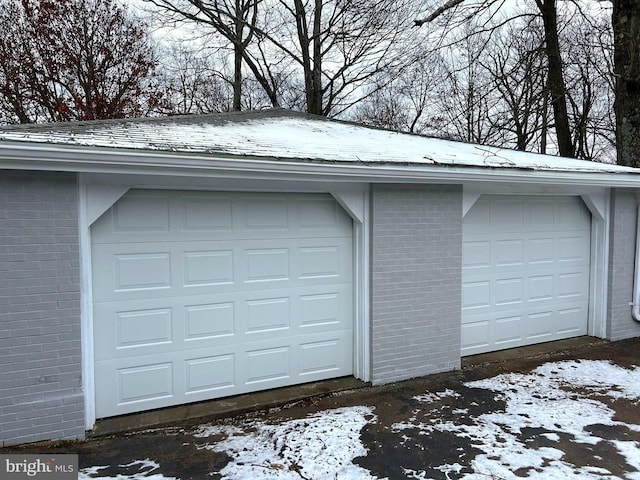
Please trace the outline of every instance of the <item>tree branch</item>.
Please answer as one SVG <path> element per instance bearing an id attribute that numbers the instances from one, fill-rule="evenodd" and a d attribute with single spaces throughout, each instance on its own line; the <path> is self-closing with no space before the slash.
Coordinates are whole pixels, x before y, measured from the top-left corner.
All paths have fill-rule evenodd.
<path id="1" fill-rule="evenodd" d="M 415 26 L 419 27 L 426 23 L 430 23 L 431 22 L 440 16 L 440 15 L 462 3 L 465 0 L 448 0 L 446 3 L 437 9 L 430 15 L 422 19 L 418 19 L 414 20 Z"/>

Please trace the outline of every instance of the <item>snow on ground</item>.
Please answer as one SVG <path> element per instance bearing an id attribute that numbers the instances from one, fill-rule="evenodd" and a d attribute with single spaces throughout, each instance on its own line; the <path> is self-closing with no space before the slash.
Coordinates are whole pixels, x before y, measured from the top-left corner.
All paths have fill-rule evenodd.
<path id="1" fill-rule="evenodd" d="M 640 367 L 626 369 L 606 361 L 579 360 L 547 363 L 527 374 L 510 373 L 464 384 L 466 389 L 482 389 L 495 392 L 495 399 L 506 406 L 473 415 L 473 402 L 467 408 L 442 408 L 449 402 L 464 403 L 464 395 L 450 389 L 440 392 L 428 392 L 414 397 L 420 406 L 390 427 L 397 435 L 398 445 L 402 445 L 418 432 L 419 441 L 428 442 L 431 432 L 446 432 L 469 441 L 470 451 L 481 451 L 469 462 L 469 455 L 463 462 L 438 465 L 437 459 L 423 470 L 400 467 L 406 478 L 427 480 L 434 476 L 467 480 L 518 479 L 524 476 L 529 479 L 569 478 L 579 480 L 620 479 L 601 465 L 582 466 L 570 463 L 561 445 L 596 447 L 604 444 L 623 458 L 627 470 L 622 479 L 640 480 L 640 442 L 622 438 L 606 439 L 599 437 L 593 426 L 609 426 L 631 432 L 640 432 L 640 425 L 618 421 L 609 405 L 617 400 L 640 403 Z M 358 406 L 321 411 L 306 417 L 272 424 L 262 420 L 247 420 L 241 425 L 202 425 L 194 435 L 203 441 L 198 448 L 226 453 L 232 460 L 218 473 L 226 480 L 258 479 L 324 479 L 375 480 L 375 474 L 353 463 L 354 459 L 368 454 L 359 436 L 366 425 L 378 421 L 372 407 Z M 117 477 L 100 477 L 104 466 L 81 469 L 80 479 L 104 478 L 122 480 L 172 480 L 160 474 L 161 466 L 150 460 L 131 462 Z M 522 433 L 535 431 L 536 442 L 530 442 L 531 437 Z"/>
<path id="2" fill-rule="evenodd" d="M 117 474 L 115 477 L 111 476 L 101 476 L 99 471 L 111 468 L 108 466 L 96 466 L 80 469 L 78 477 L 79 480 L 87 480 L 95 478 L 105 479 L 122 480 L 178 480 L 173 477 L 166 477 L 161 474 L 154 472 L 160 468 L 159 464 L 148 459 L 144 460 L 137 460 L 128 464 L 117 466 L 126 470 L 139 470 L 130 474 Z"/>
<path id="3" fill-rule="evenodd" d="M 456 477 L 466 480 L 493 478 L 502 479 L 518 479 L 524 475 L 529 479 L 569 478 L 576 479 L 617 479 L 606 469 L 593 466 L 575 466 L 563 460 L 564 454 L 559 448 L 529 446 L 519 437 L 523 429 L 540 429 L 547 432 L 539 434 L 552 442 L 558 442 L 561 436 L 569 435 L 572 442 L 596 445 L 604 440 L 587 429 L 589 425 L 603 425 L 625 427 L 633 431 L 640 431 L 640 426 L 613 420 L 615 412 L 599 400 L 585 398 L 574 389 L 583 389 L 609 399 L 623 398 L 637 402 L 640 398 L 640 368 L 628 370 L 604 361 L 590 361 L 580 360 L 544 364 L 528 374 L 510 373 L 479 381 L 466 383 L 467 387 L 496 391 L 496 399 L 506 401 L 505 411 L 495 411 L 468 418 L 463 422 L 441 421 L 432 417 L 428 423 L 399 422 L 392 427 L 397 431 L 419 428 L 424 434 L 435 431 L 449 432 L 469 439 L 472 446 L 484 452 L 471 462 L 474 473 Z M 630 466 L 638 470 L 640 466 L 640 443 L 615 441 L 611 443 Z M 444 472 L 459 472 L 459 464 L 435 467 Z M 426 472 L 411 472 L 406 478 L 426 478 Z M 628 472 L 625 478 L 640 479 L 640 472 Z M 513 473 L 520 469 L 520 475 Z"/>
<path id="4" fill-rule="evenodd" d="M 342 479 L 365 480 L 376 479 L 368 471 L 352 463 L 355 457 L 367 455 L 367 451 L 360 441 L 360 432 L 367 423 L 375 421 L 372 407 L 357 406 L 320 412 L 303 419 L 291 420 L 274 425 L 261 421 L 254 421 L 249 428 L 240 430 L 236 427 L 214 426 L 203 427 L 195 436 L 206 437 L 222 434 L 226 436 L 225 440 L 207 445 L 203 447 L 219 452 L 225 452 L 234 459 L 220 472 L 224 478 L 239 480 L 270 479 Z"/>

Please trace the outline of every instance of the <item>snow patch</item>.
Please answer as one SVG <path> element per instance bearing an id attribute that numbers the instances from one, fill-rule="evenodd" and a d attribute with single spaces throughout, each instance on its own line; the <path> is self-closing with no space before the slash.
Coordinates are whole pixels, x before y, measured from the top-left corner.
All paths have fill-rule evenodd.
<path id="1" fill-rule="evenodd" d="M 224 452 L 234 459 L 219 473 L 226 479 L 242 480 L 247 479 L 301 479 L 346 478 L 356 480 L 370 480 L 377 479 L 366 470 L 352 463 L 353 458 L 367 455 L 367 451 L 360 441 L 360 432 L 367 423 L 374 422 L 376 418 L 371 407 L 358 406 L 319 412 L 306 418 L 287 421 L 274 425 L 261 421 L 253 421 L 241 428 L 225 426 L 204 426 L 194 435 L 203 438 L 215 435 L 223 435 L 225 439 L 202 447 L 218 452 Z"/>
<path id="2" fill-rule="evenodd" d="M 97 476 L 101 470 L 111 468 L 107 466 L 96 466 L 80 469 L 78 473 L 78 480 L 89 480 L 94 478 L 118 480 L 178 480 L 174 477 L 166 477 L 158 473 L 151 473 L 160 468 L 159 464 L 146 458 L 145 460 L 136 460 L 128 464 L 119 465 L 118 467 L 128 470 L 134 467 L 137 467 L 139 471 L 132 474 L 118 474 L 114 477 L 110 476 Z"/>
<path id="3" fill-rule="evenodd" d="M 483 452 L 471 461 L 474 473 L 465 475 L 461 478 L 467 480 L 482 478 L 519 479 L 524 475 L 529 479 L 568 478 L 589 480 L 587 479 L 617 478 L 606 469 L 592 466 L 578 467 L 563 460 L 564 453 L 559 449 L 547 447 L 532 447 L 523 441 L 521 435 L 525 429 L 542 430 L 539 435 L 558 443 L 562 436 L 569 436 L 573 442 L 595 445 L 605 440 L 586 429 L 591 425 L 625 426 L 637 432 L 640 426 L 613 420 L 615 412 L 602 402 L 587 398 L 575 389 L 583 389 L 613 400 L 622 398 L 637 402 L 640 398 L 640 368 L 625 369 L 606 361 L 581 361 L 550 362 L 527 374 L 511 373 L 464 384 L 470 388 L 488 389 L 496 392 L 496 400 L 505 401 L 505 412 L 496 411 L 466 418 L 468 422 L 455 422 L 433 419 L 431 424 L 401 422 L 393 426 L 397 431 L 416 428 L 427 434 L 434 431 L 447 432 L 470 439 L 473 446 Z M 619 442 L 610 442 L 626 460 L 627 466 L 640 470 L 640 445 L 636 442 Z M 630 472 L 624 478 L 640 479 L 640 473 Z M 437 467 L 452 472 L 456 465 Z M 422 478 L 417 471 L 412 478 Z"/>
<path id="4" fill-rule="evenodd" d="M 415 400 L 424 403 L 432 403 L 448 397 L 456 398 L 461 396 L 460 394 L 450 389 L 447 389 L 441 392 L 431 392 L 424 394 L 411 397 Z"/>

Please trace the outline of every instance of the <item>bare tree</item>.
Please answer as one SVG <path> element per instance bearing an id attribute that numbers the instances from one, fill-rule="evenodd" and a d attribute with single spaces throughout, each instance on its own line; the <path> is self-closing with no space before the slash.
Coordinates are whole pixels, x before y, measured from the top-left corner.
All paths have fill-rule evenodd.
<path id="1" fill-rule="evenodd" d="M 372 92 L 350 112 L 350 119 L 357 122 L 377 127 L 395 131 L 410 131 L 411 118 L 410 120 L 410 109 L 406 102 L 406 98 L 399 93 L 394 84 L 385 82 L 384 86 L 372 87 Z"/>
<path id="2" fill-rule="evenodd" d="M 558 24 L 558 3 L 554 0 L 535 0 L 536 10 L 543 20 L 545 37 L 545 48 L 548 64 L 548 87 L 554 113 L 554 124 L 559 152 L 563 156 L 578 156 L 586 158 L 607 157 L 606 153 L 602 155 L 596 153 L 596 136 L 600 137 L 599 144 L 610 140 L 608 122 L 609 116 L 600 105 L 606 88 L 602 85 L 597 86 L 593 83 L 594 73 L 604 79 L 608 76 L 601 65 L 591 63 L 585 68 L 578 67 L 578 72 L 572 72 L 571 85 L 567 85 L 567 67 L 562 57 L 561 34 Z M 611 45 L 614 52 L 615 81 L 613 89 L 615 100 L 617 162 L 623 165 L 640 166 L 640 62 L 637 55 L 640 35 L 640 3 L 634 0 L 612 0 L 613 8 L 612 16 L 613 38 Z M 475 3 L 471 0 L 449 0 L 431 9 L 430 15 L 415 21 L 418 26 L 440 19 L 460 24 L 470 17 L 490 12 L 489 16 L 493 18 L 495 14 L 491 9 L 496 9 L 504 4 L 504 0 L 485 0 Z M 586 19 L 590 15 L 582 2 L 575 0 L 566 0 L 565 4 L 573 8 L 574 18 Z M 596 135 L 596 129 L 604 130 L 604 134 Z M 608 65 L 607 59 L 603 57 L 604 66 Z M 460 13 L 465 3 L 470 4 Z M 597 110 L 601 112 L 597 115 L 592 114 Z M 573 96 L 568 98 L 570 89 Z M 601 45 L 599 50 L 607 50 Z"/>
<path id="3" fill-rule="evenodd" d="M 350 118 L 356 121 L 367 124 L 399 131 L 404 131 L 412 133 L 427 133 L 436 135 L 440 133 L 435 124 L 438 118 L 437 106 L 440 98 L 445 94 L 443 85 L 449 72 L 443 60 L 438 52 L 423 52 L 397 75 L 381 74 L 374 84 L 370 86 L 365 99 L 357 105 L 350 114 Z"/>
<path id="4" fill-rule="evenodd" d="M 491 83 L 491 77 L 477 60 L 479 56 L 484 50 L 485 40 L 479 36 L 464 34 L 464 38 L 451 53 L 448 58 L 449 70 L 444 85 L 444 91 L 438 104 L 442 121 L 442 130 L 441 134 L 458 140 L 483 144 L 502 145 L 507 141 L 492 118 L 496 112 L 499 98 Z M 469 30 L 473 29 L 473 25 L 468 25 Z"/>
<path id="5" fill-rule="evenodd" d="M 615 122 L 612 115 L 613 107 L 613 75 L 611 51 L 606 45 L 612 45 L 611 25 L 603 19 L 595 18 L 589 23 L 576 19 L 565 27 L 562 37 L 567 60 L 565 66 L 567 89 L 567 96 L 573 147 L 577 158 L 615 162 Z"/>
<path id="6" fill-rule="evenodd" d="M 522 28 L 509 24 L 493 36 L 493 41 L 477 59 L 491 79 L 491 84 L 499 95 L 499 101 L 496 105 L 494 113 L 490 117 L 496 128 L 505 133 L 507 145 L 512 145 L 519 150 L 543 149 L 547 143 L 541 141 L 541 136 L 545 134 L 548 122 L 546 58 L 541 48 L 543 42 L 534 23 Z"/>
<path id="7" fill-rule="evenodd" d="M 402 53 L 407 54 L 399 39 L 403 33 L 402 2 L 390 0 L 354 0 L 348 1 L 328 0 L 280 0 L 280 4 L 295 24 L 295 38 L 270 35 L 271 40 L 288 54 L 293 62 L 300 65 L 303 74 L 306 98 L 306 110 L 310 113 L 325 115 L 340 113 L 362 98 L 357 94 L 357 90 L 382 71 L 386 71 L 403 63 Z M 296 50 L 289 49 L 286 45 L 295 41 Z"/>
<path id="8" fill-rule="evenodd" d="M 544 49 L 547 59 L 548 78 L 547 85 L 554 114 L 554 123 L 556 134 L 558 151 L 561 156 L 574 157 L 567 109 L 566 90 L 564 79 L 563 65 L 559 41 L 556 0 L 534 0 L 537 11 L 537 15 L 541 17 L 544 29 Z M 496 11 L 505 4 L 504 0 L 486 0 L 476 3 L 471 2 L 470 6 L 463 13 L 459 10 L 464 7 L 465 0 L 449 0 L 439 7 L 434 9 L 432 13 L 426 17 L 415 21 L 416 25 L 420 26 L 432 22 L 441 17 L 445 18 L 449 25 L 459 26 L 465 23 L 470 18 L 484 16 L 490 18 L 481 25 L 483 31 L 491 31 L 515 18 L 519 18 L 524 15 L 516 12 L 510 17 L 493 22 L 497 17 Z"/>
<path id="9" fill-rule="evenodd" d="M 157 60 L 143 23 L 128 16 L 123 8 L 113 0 L 1 0 L 0 7 L 0 77 L 0 106 L 6 119 L 12 122 L 65 121 L 145 115 L 166 107 L 164 93 L 155 76 Z"/>
<path id="10" fill-rule="evenodd" d="M 262 0 L 143 0 L 159 8 L 163 13 L 162 22 L 173 22 L 177 25 L 188 24 L 201 25 L 220 35 L 231 45 L 233 52 L 233 72 L 232 76 L 233 96 L 233 110 L 240 110 L 241 106 L 243 90 L 243 64 L 248 67 L 257 81 L 265 91 L 273 106 L 278 106 L 277 92 L 269 76 L 268 70 L 265 72 L 260 63 L 260 58 L 256 58 L 249 49 L 255 39 L 255 33 Z"/>
<path id="11" fill-rule="evenodd" d="M 540 12 L 544 27 L 544 45 L 547 58 L 547 63 L 548 74 L 547 85 L 554 114 L 554 121 L 558 151 L 561 156 L 574 157 L 575 153 L 572 142 L 567 103 L 563 64 L 560 46 L 556 0 L 534 0 Z"/>
<path id="12" fill-rule="evenodd" d="M 280 105 L 283 94 L 282 84 L 289 86 L 300 84 L 304 92 L 304 107 L 307 112 L 323 115 L 334 115 L 343 112 L 362 98 L 363 87 L 384 69 L 396 69 L 407 60 L 406 51 L 410 44 L 399 41 L 400 37 L 412 33 L 406 27 L 405 1 L 388 0 L 144 0 L 161 8 L 176 20 L 194 22 L 210 26 L 232 44 L 236 53 L 235 71 L 236 87 L 241 70 L 239 55 L 276 107 Z M 234 108 L 239 105 L 236 98 Z"/>
<path id="13" fill-rule="evenodd" d="M 170 100 L 175 114 L 201 114 L 233 110 L 233 85 L 225 71 L 220 71 L 225 65 L 224 59 L 211 61 L 216 57 L 210 51 L 208 56 L 199 50 L 195 51 L 178 42 L 170 46 L 163 57 L 163 68 L 164 78 L 170 93 Z"/>
<path id="14" fill-rule="evenodd" d="M 613 0 L 613 9 L 612 20 L 614 37 L 615 63 L 615 77 L 616 81 L 615 90 L 616 134 L 618 152 L 617 157 L 618 164 L 636 167 L 640 167 L 640 58 L 638 53 L 640 46 L 640 4 L 635 0 Z"/>

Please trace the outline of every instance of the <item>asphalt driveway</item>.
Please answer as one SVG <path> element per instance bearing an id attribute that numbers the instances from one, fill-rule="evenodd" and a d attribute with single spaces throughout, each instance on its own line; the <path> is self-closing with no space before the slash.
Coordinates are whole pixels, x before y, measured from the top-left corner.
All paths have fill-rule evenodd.
<path id="1" fill-rule="evenodd" d="M 97 438 L 75 443 L 33 445 L 1 449 L 0 453 L 79 453 L 80 478 L 153 479 L 384 479 L 502 479 L 513 478 L 640 479 L 640 339 L 611 343 L 586 339 L 466 359 L 462 370 L 382 387 L 370 387 L 314 397 L 262 411 L 216 419 L 206 419 Z"/>

